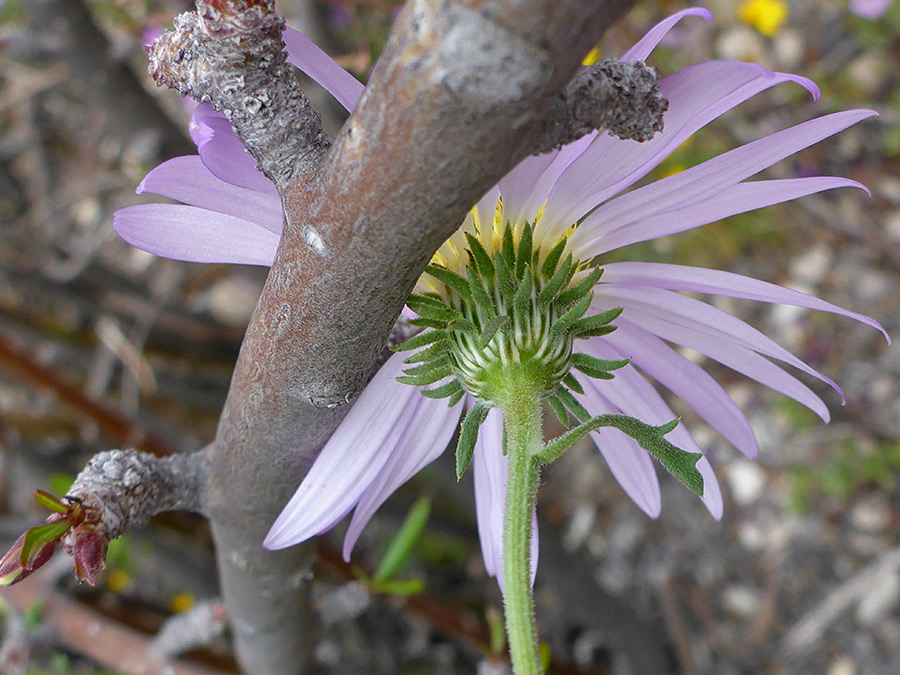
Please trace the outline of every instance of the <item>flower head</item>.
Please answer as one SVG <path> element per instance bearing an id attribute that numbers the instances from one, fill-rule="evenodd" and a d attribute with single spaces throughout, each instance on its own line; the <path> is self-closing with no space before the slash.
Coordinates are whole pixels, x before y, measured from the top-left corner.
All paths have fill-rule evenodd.
<path id="1" fill-rule="evenodd" d="M 828 409 L 812 390 L 778 364 L 787 364 L 840 390 L 833 382 L 744 322 L 684 292 L 726 296 L 794 305 L 844 315 L 883 330 L 875 321 L 802 293 L 728 272 L 665 264 L 630 262 L 603 264 L 603 255 L 620 247 L 685 231 L 733 215 L 837 187 L 864 187 L 848 178 L 826 177 L 746 181 L 767 167 L 876 113 L 865 110 L 847 111 L 808 121 L 738 148 L 682 172 L 628 191 L 701 127 L 756 94 L 776 85 L 793 81 L 818 96 L 816 86 L 806 78 L 770 71 L 751 63 L 707 62 L 688 67 L 661 80 L 659 89 L 669 102 L 664 131 L 641 145 L 597 131 L 555 152 L 525 159 L 473 207 L 459 231 L 442 246 L 409 304 L 427 330 L 408 344 L 414 354 L 395 354 L 377 373 L 325 447 L 265 540 L 265 546 L 280 549 L 327 530 L 353 511 L 343 550 L 347 558 L 367 521 L 392 492 L 442 452 L 455 432 L 463 409 L 432 397 L 446 396 L 475 410 L 479 400 L 491 402 L 491 370 L 498 363 L 533 363 L 546 396 L 558 413 L 623 414 L 663 426 L 675 417 L 648 377 L 678 396 L 742 453 L 755 458 L 758 445 L 746 418 L 724 389 L 701 367 L 677 352 L 672 345 L 688 347 L 802 403 L 827 421 Z M 119 211 L 115 228 L 124 239 L 147 251 L 184 260 L 271 264 L 282 226 L 280 202 L 273 186 L 257 172 L 222 117 L 203 105 L 193 117 L 200 156 L 173 159 L 150 172 L 139 189 L 182 201 L 187 205 L 150 204 Z M 472 444 L 479 533 L 488 572 L 500 576 L 505 468 L 500 410 L 480 410 L 481 430 Z M 653 518 L 661 511 L 659 483 L 651 457 L 635 440 L 615 428 L 591 433 L 617 481 L 640 508 Z M 284 33 L 291 59 L 351 109 L 363 87 L 299 34 Z M 644 60 L 677 22 L 688 15 L 711 19 L 706 10 L 691 8 L 662 21 L 622 57 L 622 61 Z M 695 465 L 703 480 L 702 499 L 715 518 L 722 516 L 722 497 L 709 461 L 702 455 Z M 687 428 L 666 429 L 672 442 L 688 452 L 702 453 Z"/>
<path id="2" fill-rule="evenodd" d="M 741 4 L 738 11 L 740 19 L 745 23 L 754 27 L 763 34 L 770 37 L 777 35 L 789 13 L 789 5 L 783 0 L 745 0 Z"/>
<path id="3" fill-rule="evenodd" d="M 881 18 L 885 13 L 891 4 L 891 0 L 851 0 L 850 5 L 850 11 L 858 16 L 875 21 Z"/>

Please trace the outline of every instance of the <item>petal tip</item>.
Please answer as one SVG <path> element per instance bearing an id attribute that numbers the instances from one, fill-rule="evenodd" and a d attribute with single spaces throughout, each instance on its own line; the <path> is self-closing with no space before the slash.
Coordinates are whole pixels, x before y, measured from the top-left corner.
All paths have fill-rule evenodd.
<path id="1" fill-rule="evenodd" d="M 713 19 L 713 15 L 711 11 L 703 7 L 694 7 L 683 10 L 682 15 L 685 16 L 696 16 L 705 19 L 707 23 L 712 23 Z"/>

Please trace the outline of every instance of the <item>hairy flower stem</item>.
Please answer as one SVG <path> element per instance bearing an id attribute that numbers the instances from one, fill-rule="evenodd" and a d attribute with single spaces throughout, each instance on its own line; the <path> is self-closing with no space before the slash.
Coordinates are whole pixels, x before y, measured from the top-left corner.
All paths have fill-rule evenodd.
<path id="1" fill-rule="evenodd" d="M 506 436 L 508 467 L 503 537 L 503 591 L 508 638 L 514 672 L 518 675 L 538 675 L 543 672 L 539 653 L 531 579 L 532 520 L 535 506 L 540 467 L 534 456 L 542 446 L 540 386 L 535 386 L 527 377 L 512 378 L 500 405 L 504 418 Z"/>

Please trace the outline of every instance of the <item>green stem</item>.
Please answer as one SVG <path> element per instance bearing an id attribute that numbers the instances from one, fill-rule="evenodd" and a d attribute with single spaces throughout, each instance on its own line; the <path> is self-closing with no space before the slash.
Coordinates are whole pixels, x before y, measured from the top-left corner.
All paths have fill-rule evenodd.
<path id="1" fill-rule="evenodd" d="M 518 675 L 539 675 L 543 672 L 539 651 L 531 579 L 531 564 L 532 524 L 540 466 L 533 456 L 540 450 L 542 443 L 540 394 L 524 377 L 518 382 L 513 378 L 501 405 L 506 433 L 508 468 L 503 540 L 503 560 L 504 602 L 508 637 L 514 673 Z"/>

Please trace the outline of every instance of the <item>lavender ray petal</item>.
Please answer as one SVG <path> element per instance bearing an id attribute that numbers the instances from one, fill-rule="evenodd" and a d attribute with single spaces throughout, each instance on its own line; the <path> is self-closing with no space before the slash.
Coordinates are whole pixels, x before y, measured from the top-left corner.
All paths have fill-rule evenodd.
<path id="1" fill-rule="evenodd" d="M 787 81 L 794 81 L 808 88 L 815 87 L 808 79 L 782 73 L 773 73 L 756 64 L 718 61 L 701 63 L 679 71 L 660 81 L 659 90 L 669 101 L 664 130 L 652 139 L 640 144 L 615 138 L 605 132 L 561 175 L 548 200 L 547 215 L 554 221 L 575 222 L 593 208 L 643 177 L 700 128 L 727 111 L 765 89 Z"/>
<path id="2" fill-rule="evenodd" d="M 629 193 L 602 206 L 584 220 L 573 235 L 573 250 L 586 259 L 636 242 L 652 240 L 691 229 L 735 215 L 831 189 L 846 187 L 866 188 L 855 181 L 834 176 L 746 182 L 726 187 L 688 203 L 682 201 L 688 191 L 665 192 L 654 202 L 637 205 L 623 211 L 617 203 L 646 188 Z M 646 187 L 655 188 L 667 179 Z"/>
<path id="3" fill-rule="evenodd" d="M 876 114 L 870 110 L 850 110 L 820 117 L 788 128 L 729 151 L 679 173 L 636 190 L 609 204 L 607 212 L 610 218 L 630 213 L 639 208 L 642 214 L 654 214 L 715 196 L 721 190 L 746 179 L 801 150 L 840 132 Z M 775 188 L 782 190 L 792 190 L 790 181 L 773 181 Z M 826 177 L 793 180 L 809 181 L 809 186 L 816 186 L 816 181 L 836 179 Z M 848 185 L 863 187 L 857 183 L 848 181 Z M 662 204 L 653 205 L 657 200 Z M 756 183 L 746 183 L 750 187 Z"/>
<path id="4" fill-rule="evenodd" d="M 615 429 L 603 429 L 591 433 L 594 442 L 607 464 L 614 478 L 637 506 L 651 518 L 657 518 L 661 511 L 661 497 L 658 479 L 652 458 L 635 441 Z M 623 412 L 602 394 L 615 385 L 616 380 L 605 382 L 602 388 L 598 382 L 590 378 L 579 377 L 586 393 L 581 397 L 581 401 L 590 415 L 617 414 Z"/>
<path id="5" fill-rule="evenodd" d="M 704 8 L 697 7 L 683 10 L 674 14 L 657 24 L 640 40 L 621 56 L 619 60 L 624 62 L 645 61 L 656 47 L 666 36 L 673 27 L 684 18 L 688 16 L 698 16 L 704 18 L 708 23 L 712 22 L 712 14 Z"/>
<path id="6" fill-rule="evenodd" d="M 518 223 L 520 216 L 532 222 L 534 215 L 523 211 L 537 181 L 554 162 L 557 157 L 558 152 L 551 152 L 540 155 L 527 157 L 523 160 L 497 183 L 503 202 L 504 218 L 514 224 Z"/>
<path id="7" fill-rule="evenodd" d="M 539 211 L 545 204 L 551 192 L 559 178 L 565 171 L 593 142 L 600 132 L 594 131 L 560 149 L 556 154 L 554 160 L 536 180 L 528 197 L 521 210 L 527 219 L 533 220 Z M 538 230 L 535 235 L 537 241 L 546 241 L 551 248 L 556 239 L 572 224 L 544 218 L 540 221 Z"/>
<path id="8" fill-rule="evenodd" d="M 147 192 L 205 209 L 234 216 L 255 223 L 276 234 L 281 235 L 283 217 L 280 199 L 272 194 L 250 190 L 226 183 L 215 177 L 205 166 L 198 155 L 173 158 L 161 164 L 149 172 L 137 188 L 138 195 Z"/>
<path id="9" fill-rule="evenodd" d="M 483 423 L 476 442 L 473 460 L 473 467 L 477 522 L 485 568 L 488 574 L 497 578 L 499 585 L 503 590 L 503 535 L 507 474 L 507 460 L 502 451 L 503 417 L 499 409 L 493 408 Z M 539 552 L 537 520 L 536 513 L 532 519 L 531 562 L 531 581 L 533 585 L 537 569 Z"/>
<path id="10" fill-rule="evenodd" d="M 630 325 L 620 325 L 617 331 L 603 338 L 624 358 L 630 358 L 631 362 L 682 399 L 728 441 L 750 458 L 754 458 L 759 454 L 757 440 L 744 414 L 718 382 L 699 366 L 677 353 L 656 336 Z"/>
<path id="11" fill-rule="evenodd" d="M 505 487 L 506 463 L 502 453 L 503 418 L 499 409 L 494 408 L 488 414 L 478 434 L 473 459 L 473 469 L 478 530 L 486 572 L 491 576 L 502 579 L 502 540 Z"/>
<path id="12" fill-rule="evenodd" d="M 399 439 L 408 428 L 414 410 L 413 401 L 422 395 L 412 386 L 399 390 L 392 384 L 403 368 L 403 356 L 398 354 L 391 357 L 373 378 L 324 447 L 297 490 L 274 523 L 264 541 L 264 547 L 272 549 L 285 548 L 326 530 L 336 522 L 335 514 L 345 514 L 356 504 L 387 462 Z M 386 396 L 385 391 L 391 391 L 393 396 Z"/>
<path id="13" fill-rule="evenodd" d="M 703 479 L 704 489 L 702 500 L 715 520 L 721 520 L 724 510 L 724 504 L 721 489 L 711 464 L 705 455 L 697 461 L 696 466 Z"/>
<path id="14" fill-rule="evenodd" d="M 766 336 L 739 319 L 704 302 L 661 289 L 648 287 L 634 287 L 601 283 L 595 287 L 595 302 L 600 306 L 624 306 L 629 320 L 663 337 L 649 325 L 656 325 L 660 322 L 673 324 L 685 328 L 696 328 L 727 343 L 745 347 L 789 364 L 829 385 L 843 397 L 841 388 L 829 378 L 811 367 Z"/>
<path id="15" fill-rule="evenodd" d="M 363 494 L 355 511 L 346 534 L 343 547 L 343 558 L 349 562 L 352 551 L 362 531 L 380 506 L 404 483 L 443 453 L 452 438 L 458 424 L 463 405 L 459 405 L 449 408 L 444 400 L 430 399 L 419 395 L 413 399 L 414 412 L 395 447 L 391 449 L 388 461 Z M 399 387 L 410 387 L 392 380 L 390 386 L 382 390 L 382 395 L 389 398 L 399 395 Z"/>
<path id="16" fill-rule="evenodd" d="M 115 213 L 114 229 L 121 238 L 136 248 L 164 257 L 185 261 L 209 263 L 216 262 L 270 266 L 273 261 L 280 237 L 255 223 L 233 216 L 191 206 L 168 204 L 144 204 L 121 209 Z"/>
<path id="17" fill-rule="evenodd" d="M 223 114 L 216 111 L 208 104 L 200 104 L 192 116 L 190 127 L 191 136 L 197 145 L 199 154 L 204 164 L 214 176 L 227 183 L 246 189 L 277 195 L 275 185 L 261 172 L 257 169 L 255 161 L 235 134 L 230 122 Z"/>
<path id="18" fill-rule="evenodd" d="M 847 310 L 811 295 L 763 281 L 730 272 L 670 264 L 633 262 L 611 264 L 604 267 L 603 282 L 631 286 L 647 286 L 669 290 L 719 295 L 772 303 L 791 305 L 841 315 L 863 323 L 881 331 L 890 344 L 890 337 L 880 323 L 864 315 Z"/>
<path id="19" fill-rule="evenodd" d="M 813 411 L 826 423 L 830 420 L 830 414 L 826 405 L 810 388 L 769 360 L 750 349 L 730 342 L 699 328 L 678 326 L 664 321 L 657 321 L 645 315 L 639 322 L 634 323 L 629 319 L 619 318 L 616 323 L 620 327 L 631 326 L 639 330 L 644 330 L 673 343 L 692 349 L 761 384 L 795 400 Z"/>
<path id="20" fill-rule="evenodd" d="M 346 110 L 352 111 L 364 90 L 364 85 L 338 64 L 327 54 L 301 33 L 287 26 L 282 35 L 288 56 L 288 61 L 298 68 L 329 92 Z"/>

